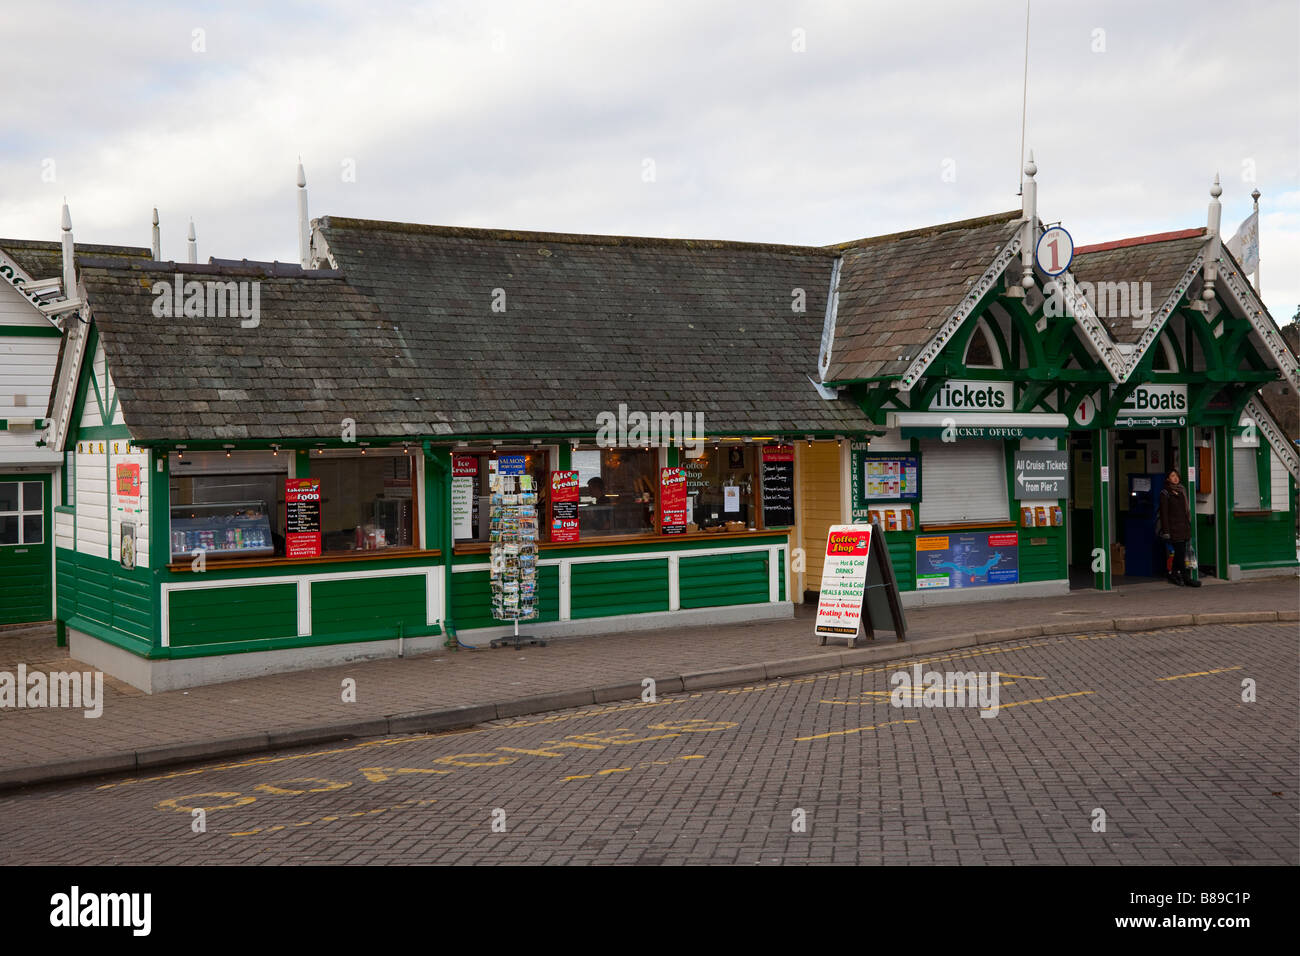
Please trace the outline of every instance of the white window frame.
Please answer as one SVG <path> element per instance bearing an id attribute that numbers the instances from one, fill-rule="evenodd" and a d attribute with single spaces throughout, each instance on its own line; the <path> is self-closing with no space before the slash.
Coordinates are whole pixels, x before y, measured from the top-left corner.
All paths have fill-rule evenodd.
<path id="1" fill-rule="evenodd" d="M 38 480 L 20 479 L 14 480 L 3 480 L 0 484 L 13 484 L 18 486 L 18 510 L 0 511 L 0 518 L 11 517 L 18 517 L 18 538 L 17 542 L 0 543 L 0 547 L 42 546 L 46 544 L 45 533 L 45 517 L 46 495 L 44 483 Z M 22 486 L 32 483 L 41 489 L 41 507 L 35 511 L 24 507 L 25 494 Z M 41 519 L 40 526 L 41 530 L 40 541 L 25 541 L 25 518 L 37 514 Z"/>

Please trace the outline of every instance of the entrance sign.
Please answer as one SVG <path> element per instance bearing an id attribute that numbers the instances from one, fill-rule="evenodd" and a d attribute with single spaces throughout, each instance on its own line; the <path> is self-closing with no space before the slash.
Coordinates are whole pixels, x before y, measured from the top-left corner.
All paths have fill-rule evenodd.
<path id="1" fill-rule="evenodd" d="M 1039 269 L 1049 276 L 1054 277 L 1062 274 L 1070 267 L 1074 254 L 1074 246 L 1072 238 L 1067 230 L 1059 226 L 1055 226 L 1046 230 L 1040 238 L 1035 251 L 1035 258 Z"/>
<path id="2" fill-rule="evenodd" d="M 1018 532 L 977 533 L 928 536 L 918 536 L 916 540 L 916 585 L 918 590 L 941 588 L 963 588 L 1018 583 Z"/>
<path id="3" fill-rule="evenodd" d="M 552 472 L 549 500 L 551 537 L 551 542 L 577 542 L 579 538 L 578 508 L 579 504 L 579 473 L 575 470 Z"/>
<path id="4" fill-rule="evenodd" d="M 1115 422 L 1116 427 L 1131 427 L 1148 428 L 1180 426 L 1186 425 L 1188 405 L 1187 384 L 1143 384 L 1136 387 L 1133 392 L 1122 404 Z"/>
<path id="5" fill-rule="evenodd" d="M 905 639 L 906 626 L 895 578 L 883 534 L 869 525 L 836 525 L 829 529 L 815 628 L 815 632 L 823 646 L 829 637 L 846 637 L 851 648 L 854 644 L 861 629 L 869 640 L 874 638 L 875 626 L 892 627 L 900 641 Z"/>
<path id="6" fill-rule="evenodd" d="M 286 530 L 286 557 L 318 557 L 321 553 L 321 534 L 320 479 L 285 479 Z"/>
<path id="7" fill-rule="evenodd" d="M 762 448 L 762 483 L 763 527 L 770 528 L 791 526 L 795 523 L 794 510 L 794 450 L 792 445 L 769 445 Z"/>
<path id="8" fill-rule="evenodd" d="M 1014 469 L 1016 493 L 1016 498 L 1062 498 L 1067 496 L 1068 460 L 1068 450 L 1048 451 L 1016 452 Z"/>
<path id="9" fill-rule="evenodd" d="M 929 411 L 970 411 L 974 409 L 984 410 L 1007 411 L 1014 409 L 1013 382 L 950 380 L 942 385 L 930 403 Z"/>

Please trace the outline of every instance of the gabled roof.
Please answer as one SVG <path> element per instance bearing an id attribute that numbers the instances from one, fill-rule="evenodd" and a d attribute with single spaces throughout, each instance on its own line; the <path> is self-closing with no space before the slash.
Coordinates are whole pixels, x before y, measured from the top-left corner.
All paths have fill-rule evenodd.
<path id="1" fill-rule="evenodd" d="M 0 250 L 6 254 L 34 280 L 62 277 L 62 247 L 60 242 L 6 239 L 0 238 Z M 152 252 L 149 248 L 80 243 L 74 243 L 74 254 L 77 260 L 87 257 L 115 259 L 124 263 L 152 259 Z"/>
<path id="2" fill-rule="evenodd" d="M 1206 229 L 1203 227 L 1078 247 L 1070 270 L 1077 282 L 1102 283 L 1151 283 L 1152 300 L 1149 304 L 1154 313 L 1177 288 L 1206 241 Z M 1104 315 L 1099 302 L 1093 301 L 1094 310 L 1115 341 L 1136 345 L 1148 326 L 1134 320 L 1134 315 L 1118 316 Z"/>
<path id="3" fill-rule="evenodd" d="M 831 354 L 824 381 L 835 382 L 903 375 L 924 345 L 930 341 L 1021 226 L 1020 210 L 946 224 L 923 229 L 846 243 L 829 248 L 843 256 Z"/>
<path id="4" fill-rule="evenodd" d="M 423 373 L 421 387 L 441 416 L 438 429 L 465 434 L 526 432 L 593 433 L 599 415 L 627 402 L 629 410 L 702 413 L 707 434 L 857 432 L 871 427 L 866 415 L 849 399 L 822 400 L 807 376 L 815 366 L 834 254 L 826 249 L 736 242 L 536 233 L 414 225 L 326 217 L 317 223 L 331 259 L 386 318 L 396 323 Z M 504 311 L 493 310 L 495 290 L 504 297 Z M 793 311 L 800 289 L 805 311 Z"/>

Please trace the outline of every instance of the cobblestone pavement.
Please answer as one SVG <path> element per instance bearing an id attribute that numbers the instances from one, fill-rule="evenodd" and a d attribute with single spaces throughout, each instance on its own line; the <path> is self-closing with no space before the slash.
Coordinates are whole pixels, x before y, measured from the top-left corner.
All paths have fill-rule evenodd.
<path id="1" fill-rule="evenodd" d="M 0 863 L 111 863 L 493 863 L 734 864 L 844 863 L 1297 864 L 1297 768 L 1300 756 L 1294 682 L 1298 657 L 1293 624 L 1194 627 L 1146 633 L 1065 635 L 949 652 L 925 658 L 730 689 L 665 696 L 652 703 L 615 704 L 498 722 L 464 733 L 374 739 L 11 793 L 0 797 Z M 890 677 L 915 663 L 928 672 L 999 671 L 998 713 L 985 719 L 975 707 L 893 707 Z M 194 807 L 206 808 L 206 832 L 195 832 Z M 1255 682 L 1256 702 L 1242 702 L 1246 680 Z"/>

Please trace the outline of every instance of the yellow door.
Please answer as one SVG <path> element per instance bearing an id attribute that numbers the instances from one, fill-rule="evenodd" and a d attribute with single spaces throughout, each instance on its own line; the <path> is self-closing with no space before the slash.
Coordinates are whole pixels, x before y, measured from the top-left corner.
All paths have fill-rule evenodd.
<path id="1" fill-rule="evenodd" d="M 805 442 L 799 444 L 800 460 L 800 543 L 806 554 L 806 570 L 802 590 L 796 578 L 794 585 L 796 600 L 801 600 L 803 590 L 819 591 L 827 536 L 831 525 L 842 523 L 840 444 L 835 441 L 816 441 L 810 446 Z"/>

